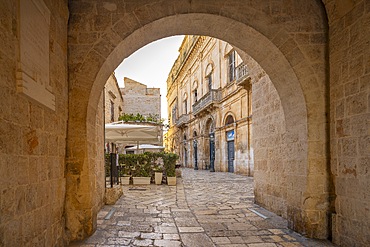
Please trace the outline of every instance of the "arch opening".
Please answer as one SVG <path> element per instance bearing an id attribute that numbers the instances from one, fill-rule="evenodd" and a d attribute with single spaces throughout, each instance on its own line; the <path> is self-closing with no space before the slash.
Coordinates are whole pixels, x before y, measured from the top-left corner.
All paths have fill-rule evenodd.
<path id="1" fill-rule="evenodd" d="M 67 163 L 71 163 L 71 160 L 80 164 L 81 168 L 85 167 L 89 169 L 80 169 L 80 173 L 75 176 L 67 172 L 71 183 L 81 177 L 85 179 L 84 183 L 89 183 L 95 181 L 87 171 L 97 162 L 93 159 L 96 148 L 96 139 L 97 131 L 95 127 L 95 122 L 101 90 L 110 74 L 122 60 L 144 45 L 161 38 L 185 33 L 210 36 L 224 40 L 235 47 L 243 60 L 252 57 L 264 69 L 274 85 L 281 100 L 286 128 L 286 133 L 282 137 L 289 148 L 291 142 L 295 139 L 300 150 L 294 150 L 300 162 L 299 166 L 300 170 L 292 173 L 290 182 L 303 175 L 308 176 L 310 169 L 309 165 L 308 148 L 310 141 L 316 141 L 314 136 L 307 135 L 312 125 L 317 126 L 320 121 L 314 120 L 310 121 L 307 117 L 313 100 L 318 99 L 306 94 L 307 75 L 306 70 L 312 70 L 310 63 L 303 61 L 294 67 L 294 58 L 288 56 L 289 52 L 285 52 L 277 40 L 272 37 L 278 37 L 287 42 L 291 36 L 284 30 L 280 28 L 273 31 L 274 26 L 270 28 L 271 33 L 268 37 L 257 31 L 252 26 L 259 27 L 254 23 L 246 24 L 241 21 L 237 21 L 230 18 L 212 14 L 188 13 L 189 14 L 172 15 L 149 22 L 119 41 L 118 37 L 107 37 L 114 47 L 105 58 L 99 54 L 100 46 L 92 47 L 77 71 L 71 72 L 70 85 L 77 85 L 71 89 L 70 115 L 77 120 L 69 122 L 68 148 L 73 149 L 78 145 L 82 145 L 81 154 L 77 157 L 67 156 Z M 306 233 L 311 236 L 317 236 L 310 222 L 310 216 L 305 210 L 313 210 L 301 204 L 301 198 L 309 194 L 315 194 L 317 191 L 309 191 L 309 184 L 304 183 L 295 193 L 302 194 L 296 200 L 292 198 L 297 194 L 288 195 L 283 199 L 287 205 L 285 215 L 291 223 L 293 229 Z M 94 222 L 94 214 L 98 206 L 91 203 L 86 206 L 91 209 L 88 217 L 82 209 L 70 204 L 76 194 L 74 186 L 68 186 L 67 191 L 67 219 L 76 222 L 72 217 L 81 214 L 83 218 L 89 217 L 88 222 Z M 81 226 L 67 225 L 72 233 L 81 232 Z M 294 216 L 289 214 L 289 210 L 304 217 L 302 222 Z M 91 233 L 92 227 L 87 227 L 82 235 Z M 85 90 L 82 95 L 87 96 L 82 101 L 80 93 Z M 76 141 L 75 133 L 81 139 Z M 80 236 L 73 236 L 72 239 L 78 239 Z M 296 157 L 292 157 L 292 161 L 297 161 Z M 94 201 L 93 196 L 90 195 L 91 201 Z M 94 65 L 93 69 L 89 66 L 84 65 Z M 319 224 L 325 225 L 326 221 Z M 213 23 L 210 27 L 207 23 Z M 318 95 L 319 99 L 324 95 Z M 257 201 L 261 199 L 257 195 Z M 257 175 L 256 179 L 262 178 Z M 82 103 L 76 105 L 77 101 Z M 206 18 L 208 22 L 204 22 Z M 111 31 L 107 31 L 109 35 Z"/>

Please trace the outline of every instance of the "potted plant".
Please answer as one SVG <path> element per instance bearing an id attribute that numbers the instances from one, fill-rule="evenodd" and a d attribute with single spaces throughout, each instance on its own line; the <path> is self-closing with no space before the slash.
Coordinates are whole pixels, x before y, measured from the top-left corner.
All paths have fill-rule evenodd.
<path id="1" fill-rule="evenodd" d="M 131 177 L 130 172 L 131 174 L 130 170 L 130 166 L 126 164 L 122 164 L 121 162 L 120 167 L 120 172 L 119 170 L 121 184 L 124 185 L 129 185 L 130 183 L 130 179 Z"/>
<path id="2" fill-rule="evenodd" d="M 179 157 L 177 154 L 173 153 L 164 153 L 163 156 L 163 160 L 166 174 L 167 180 L 167 184 L 171 186 L 176 185 L 176 161 Z"/>
<path id="3" fill-rule="evenodd" d="M 153 178 L 156 185 L 158 185 L 162 184 L 163 174 L 163 165 L 160 161 L 161 155 L 160 153 L 150 152 L 146 152 L 143 154 L 146 154 L 151 164 L 152 170 L 154 174 Z"/>
<path id="4" fill-rule="evenodd" d="M 131 176 L 131 169 L 136 162 L 135 163 L 136 159 L 132 154 L 120 154 L 119 157 L 120 168 L 119 175 L 120 173 L 121 184 L 125 185 L 129 185 L 130 184 Z"/>
<path id="5" fill-rule="evenodd" d="M 152 169 L 151 164 L 148 159 L 148 156 L 145 154 L 135 154 L 136 158 L 137 158 L 137 162 L 135 166 L 131 171 L 133 179 L 133 184 L 136 185 L 145 185 L 150 184 L 151 177 L 152 173 Z"/>
<path id="6" fill-rule="evenodd" d="M 163 169 L 161 165 L 157 164 L 156 164 L 153 170 L 154 170 L 154 174 L 155 182 L 156 185 L 160 185 L 162 184 L 163 176 Z"/>

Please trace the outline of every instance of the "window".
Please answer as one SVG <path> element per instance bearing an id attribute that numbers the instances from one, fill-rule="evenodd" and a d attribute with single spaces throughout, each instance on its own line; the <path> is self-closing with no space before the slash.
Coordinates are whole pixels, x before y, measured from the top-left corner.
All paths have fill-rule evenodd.
<path id="1" fill-rule="evenodd" d="M 212 74 L 209 74 L 206 78 L 208 83 L 208 88 L 210 92 L 212 89 Z"/>
<path id="2" fill-rule="evenodd" d="M 194 92 L 194 102 L 197 102 L 197 98 L 198 94 L 197 93 L 197 89 L 195 89 Z"/>
<path id="3" fill-rule="evenodd" d="M 176 114 L 177 110 L 176 107 L 177 109 L 176 105 L 172 107 L 172 115 L 171 113 L 172 117 L 172 123 L 174 124 L 176 121 Z"/>
<path id="4" fill-rule="evenodd" d="M 229 53 L 228 58 L 228 68 L 229 78 L 229 82 L 233 82 L 231 81 L 235 80 L 235 73 L 236 75 L 235 70 L 236 69 L 235 62 L 235 51 L 233 51 Z"/>
<path id="5" fill-rule="evenodd" d="M 110 118 L 111 122 L 114 122 L 114 102 L 112 101 L 110 101 L 111 105 L 110 106 L 110 110 L 111 120 Z"/>
<path id="6" fill-rule="evenodd" d="M 234 123 L 234 118 L 230 115 L 228 115 L 225 121 L 225 125 L 231 124 Z"/>
<path id="7" fill-rule="evenodd" d="M 184 114 L 187 114 L 188 110 L 187 112 L 187 99 L 185 99 L 184 102 Z"/>

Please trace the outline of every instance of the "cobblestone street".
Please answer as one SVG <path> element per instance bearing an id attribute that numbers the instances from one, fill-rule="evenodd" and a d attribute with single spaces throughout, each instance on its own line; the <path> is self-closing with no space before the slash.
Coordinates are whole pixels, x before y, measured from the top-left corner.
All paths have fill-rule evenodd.
<path id="1" fill-rule="evenodd" d="M 74 246 L 176 246 L 238 246 L 261 247 L 290 246 L 334 246 L 326 241 L 319 241 L 305 238 L 287 228 L 287 224 L 285 220 L 254 204 L 253 189 L 253 178 L 227 173 L 205 171 L 201 170 L 182 169 L 182 179 L 177 179 L 177 186 L 158 185 L 142 186 L 123 186 L 124 195 L 112 206 L 104 206 L 98 215 L 98 228 L 94 235 L 82 242 L 71 245 Z"/>

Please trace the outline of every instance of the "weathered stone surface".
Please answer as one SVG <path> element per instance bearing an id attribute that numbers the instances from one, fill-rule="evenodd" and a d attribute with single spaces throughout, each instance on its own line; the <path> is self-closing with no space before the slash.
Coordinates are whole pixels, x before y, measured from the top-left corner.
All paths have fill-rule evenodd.
<path id="1" fill-rule="evenodd" d="M 257 243 L 277 243 L 284 246 L 292 242 L 302 245 L 315 246 L 319 242 L 306 239 L 288 229 L 286 221 L 272 213 L 244 200 L 245 195 L 252 198 L 252 187 L 253 179 L 228 173 L 210 173 L 206 171 L 198 171 L 183 169 L 184 178 L 179 180 L 176 190 L 168 194 L 168 187 L 151 185 L 146 191 L 130 191 L 128 187 L 124 187 L 125 192 L 115 205 L 106 205 L 98 215 L 98 227 L 96 233 L 91 237 L 76 246 L 84 246 L 88 243 L 106 245 L 112 244 L 131 245 L 148 245 L 150 239 L 156 246 L 199 246 L 199 244 L 209 246 L 233 246 Z M 193 215 L 191 220 L 198 222 L 199 227 L 183 227 L 173 223 L 165 223 L 169 218 L 160 216 L 156 212 L 161 208 L 166 211 L 179 213 L 183 212 L 187 213 L 212 208 L 216 212 L 210 216 L 204 215 Z M 241 211 L 227 216 L 235 219 L 235 223 L 223 222 L 226 216 L 220 213 L 227 203 Z M 148 208 L 147 201 L 155 201 L 158 206 L 150 206 L 152 213 L 145 214 L 139 213 L 140 217 L 129 217 L 136 213 L 129 213 L 134 209 Z M 221 194 L 216 197 L 209 193 L 199 193 L 196 188 L 201 188 L 205 192 L 215 189 L 219 190 L 223 187 L 234 188 L 229 194 Z M 186 194 L 186 201 L 174 203 L 170 206 L 163 207 L 164 202 Z M 204 217 L 211 217 L 220 221 L 218 224 L 203 223 L 200 219 Z M 110 220 L 104 220 L 105 215 L 114 207 L 116 211 Z M 253 209 L 270 218 L 266 219 L 254 213 L 242 213 Z M 228 226 L 234 225 L 244 230 L 227 230 Z M 124 217 L 128 217 L 128 224 L 122 225 L 120 223 Z M 141 227 L 143 217 L 149 227 Z M 176 215 L 169 214 L 175 223 L 178 219 Z M 322 246 L 332 246 L 328 242 L 324 241 Z M 168 231 L 175 231 L 178 233 L 162 233 Z M 236 185 L 235 181 L 243 182 Z M 259 221 L 252 219 L 259 217 Z M 202 181 L 198 178 L 207 178 Z M 154 221 L 149 219 L 159 219 Z"/>
<path id="2" fill-rule="evenodd" d="M 104 197 L 105 204 L 110 205 L 114 205 L 119 198 L 123 195 L 122 187 L 120 186 L 116 186 L 112 188 L 106 188 L 105 193 L 105 199 Z"/>
<path id="3" fill-rule="evenodd" d="M 297 1 L 288 5 L 284 2 L 236 1 L 166 1 L 145 1 L 122 4 L 98 0 L 93 2 L 44 0 L 45 4 L 50 11 L 49 56 L 50 84 L 56 99 L 54 112 L 15 92 L 19 39 L 19 1 L 0 1 L 0 76 L 1 80 L 0 143 L 1 167 L 0 178 L 2 199 L 0 230 L 1 241 L 7 246 L 30 244 L 52 246 L 65 246 L 69 239 L 80 239 L 92 233 L 96 223 L 96 215 L 104 199 L 103 138 L 102 106 L 98 106 L 102 89 L 108 77 L 121 61 L 137 49 L 159 38 L 182 33 L 194 33 L 218 37 L 232 44 L 243 53 L 247 53 L 259 63 L 273 83 L 280 100 L 284 115 L 285 129 L 281 129 L 278 118 L 270 119 L 279 109 L 279 103 L 266 107 L 262 101 L 256 103 L 253 118 L 255 128 L 252 135 L 261 141 L 254 147 L 256 170 L 256 200 L 261 204 L 289 218 L 292 227 L 311 236 L 322 238 L 327 237 L 328 216 L 333 211 L 337 227 L 332 230 L 334 241 L 341 246 L 368 245 L 369 219 L 353 217 L 352 213 L 360 201 L 364 209 L 369 207 L 368 193 L 369 179 L 364 165 L 368 159 L 368 129 L 361 122 L 368 122 L 370 104 L 368 87 L 369 63 L 369 3 L 364 0 L 353 1 L 349 0 Z M 26 196 L 22 207 L 23 196 L 9 191 L 26 191 L 24 187 L 36 192 L 36 206 Z M 50 220 L 42 219 L 41 226 L 34 220 L 41 210 Z M 16 166 L 19 161 L 22 168 L 29 166 L 28 171 L 18 177 L 20 171 Z M 198 75 L 198 83 L 204 81 L 204 69 Z M 23 238 L 23 222 L 29 222 Z M 16 217 L 14 212 L 17 205 L 20 214 Z M 50 187 L 49 193 L 42 190 L 44 186 Z M 258 122 L 258 115 L 266 118 Z"/>
<path id="4" fill-rule="evenodd" d="M 139 113 L 144 116 L 152 115 L 153 116 L 157 115 L 158 119 L 162 118 L 161 117 L 161 97 L 159 88 L 147 88 L 147 86 L 131 79 L 125 77 L 124 80 L 125 87 L 121 89 L 122 94 L 124 103 L 123 104 L 123 112 L 127 114 L 132 114 L 137 115 L 135 114 Z M 144 104 L 147 107 L 143 107 Z"/>

